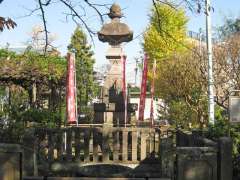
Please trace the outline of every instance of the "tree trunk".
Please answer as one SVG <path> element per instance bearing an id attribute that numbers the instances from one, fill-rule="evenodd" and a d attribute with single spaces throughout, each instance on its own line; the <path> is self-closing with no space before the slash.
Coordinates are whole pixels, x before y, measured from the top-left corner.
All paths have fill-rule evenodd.
<path id="1" fill-rule="evenodd" d="M 6 88 L 6 92 L 8 99 L 8 105 L 11 106 L 11 90 L 10 86 L 7 86 Z"/>
<path id="2" fill-rule="evenodd" d="M 86 94 L 85 97 L 86 95 L 85 100 L 85 105 L 89 104 L 88 103 L 88 87 L 87 85 L 85 91 L 86 89 Z"/>
<path id="3" fill-rule="evenodd" d="M 59 117 L 58 123 L 58 127 L 61 127 L 62 117 L 62 97 L 61 99 L 62 91 L 62 87 L 60 84 L 59 89 L 58 100 L 58 104 L 59 112 L 58 110 L 59 115 L 60 119 Z"/>
<path id="4" fill-rule="evenodd" d="M 56 87 L 54 83 L 52 82 L 54 81 L 50 81 L 49 84 L 50 93 L 49 96 L 49 110 L 52 111 L 56 111 L 57 105 L 57 96 Z"/>
<path id="5" fill-rule="evenodd" d="M 29 101 L 30 108 L 31 107 L 33 107 L 33 93 L 32 89 L 34 88 L 30 87 L 27 91 L 28 91 Z"/>
<path id="6" fill-rule="evenodd" d="M 32 86 L 32 103 L 34 107 L 36 106 L 37 92 L 36 82 L 34 82 Z"/>

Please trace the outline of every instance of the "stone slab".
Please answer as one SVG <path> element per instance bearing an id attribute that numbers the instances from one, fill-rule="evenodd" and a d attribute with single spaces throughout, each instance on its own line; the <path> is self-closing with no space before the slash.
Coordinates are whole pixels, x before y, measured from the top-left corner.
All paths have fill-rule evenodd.
<path id="1" fill-rule="evenodd" d="M 169 178 L 148 178 L 148 180 L 172 180 Z"/>
<path id="2" fill-rule="evenodd" d="M 95 178 L 81 177 L 76 178 L 68 177 L 50 177 L 46 179 L 49 180 L 145 180 L 145 178 L 98 178 L 100 177 Z M 163 180 L 165 180 L 164 178 Z"/>
<path id="3" fill-rule="evenodd" d="M 23 177 L 23 180 L 44 180 L 44 177 L 38 177 L 26 176 L 28 177 Z"/>
<path id="4" fill-rule="evenodd" d="M 81 177 L 48 177 L 47 180 L 146 180 L 146 178 L 97 178 Z M 44 177 L 24 177 L 23 180 L 44 180 Z M 148 180 L 170 180 L 172 179 L 166 178 L 148 178 Z"/>

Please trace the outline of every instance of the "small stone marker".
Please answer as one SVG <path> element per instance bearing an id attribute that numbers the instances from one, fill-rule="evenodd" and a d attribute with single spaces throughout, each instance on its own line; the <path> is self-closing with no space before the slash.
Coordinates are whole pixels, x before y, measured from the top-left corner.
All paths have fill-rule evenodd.
<path id="1" fill-rule="evenodd" d="M 230 96 L 229 99 L 229 113 L 230 123 L 240 123 L 240 96 Z"/>

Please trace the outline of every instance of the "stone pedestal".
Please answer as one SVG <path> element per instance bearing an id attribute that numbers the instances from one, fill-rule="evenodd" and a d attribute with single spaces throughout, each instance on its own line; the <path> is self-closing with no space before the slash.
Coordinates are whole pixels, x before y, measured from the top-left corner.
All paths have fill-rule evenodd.
<path id="1" fill-rule="evenodd" d="M 95 117 L 94 118 L 94 123 L 102 123 L 107 126 L 124 126 L 125 120 L 125 109 L 123 91 L 123 65 L 122 61 L 123 51 L 120 45 L 116 45 L 118 46 L 110 46 L 106 54 L 106 59 L 108 59 L 111 65 L 109 72 L 107 74 L 104 84 L 102 92 L 103 92 L 102 95 L 103 103 L 100 103 L 94 104 Z M 135 105 L 128 103 L 127 106 L 127 124 L 131 123 L 136 124 L 136 118 L 134 118 L 136 109 L 137 109 L 137 105 Z"/>
<path id="2" fill-rule="evenodd" d="M 120 126 L 124 126 L 125 120 L 125 113 L 124 104 L 112 103 L 95 103 L 94 106 L 94 123 L 97 124 L 103 124 L 109 126 L 113 126 L 117 127 Z M 135 126 L 136 124 L 136 119 L 135 112 L 137 108 L 137 104 L 133 104 L 129 103 L 127 105 L 128 110 L 127 111 L 127 124 L 132 124 L 130 125 Z"/>
<path id="3" fill-rule="evenodd" d="M 121 56 L 123 55 L 122 48 L 119 46 L 110 46 L 106 54 L 106 58 L 110 63 L 111 67 L 106 77 L 103 88 L 103 102 L 106 103 L 120 103 L 124 104 L 124 100 L 122 95 L 122 91 L 123 73 L 123 69 Z"/>

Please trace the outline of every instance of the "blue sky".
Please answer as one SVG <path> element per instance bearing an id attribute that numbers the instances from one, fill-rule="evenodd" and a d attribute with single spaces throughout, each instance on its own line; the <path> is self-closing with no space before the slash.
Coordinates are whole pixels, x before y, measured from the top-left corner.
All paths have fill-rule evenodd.
<path id="1" fill-rule="evenodd" d="M 36 14 L 30 17 L 20 18 L 20 17 L 29 13 L 29 9 L 33 9 L 36 5 L 34 0 L 4 0 L 0 7 L 0 16 L 12 17 L 16 21 L 18 25 L 15 29 L 10 31 L 6 30 L 2 33 L 0 33 L 0 46 L 4 46 L 7 42 L 14 46 L 15 45 L 19 45 L 27 41 L 30 37 L 28 34 L 34 25 L 38 25 L 42 23 L 40 17 Z M 116 2 L 120 4 L 123 9 L 123 12 L 125 16 L 122 20 L 129 25 L 134 32 L 134 38 L 144 31 L 148 22 L 148 17 L 151 7 L 151 0 L 101 0 L 94 0 L 99 3 L 106 2 L 111 3 Z M 64 55 L 66 52 L 66 48 L 69 43 L 70 37 L 76 26 L 70 19 L 67 23 L 65 20 L 65 16 L 61 11 L 68 12 L 64 10 L 60 4 L 53 4 L 46 12 L 48 22 L 47 23 L 50 32 L 57 34 L 57 39 L 55 44 Z M 214 7 L 214 12 L 212 16 L 213 27 L 222 24 L 225 15 L 226 16 L 234 18 L 240 16 L 240 0 L 212 0 L 212 4 Z M 141 46 L 140 47 L 141 37 L 142 36 L 123 46 L 128 57 L 128 74 L 132 74 L 135 60 L 135 58 L 140 56 Z M 187 14 L 189 18 L 188 28 L 189 30 L 198 31 L 200 28 L 205 29 L 205 19 L 204 15 L 198 15 L 188 12 Z M 95 55 L 97 65 L 107 63 L 105 59 L 105 53 L 107 49 L 107 44 L 99 42 L 96 36 L 94 39 L 95 45 L 93 48 Z M 87 21 L 93 29 L 98 30 L 101 28 L 97 17 L 93 15 L 93 11 L 91 9 L 87 9 L 88 16 Z"/>

